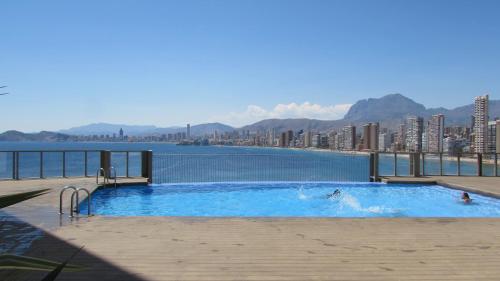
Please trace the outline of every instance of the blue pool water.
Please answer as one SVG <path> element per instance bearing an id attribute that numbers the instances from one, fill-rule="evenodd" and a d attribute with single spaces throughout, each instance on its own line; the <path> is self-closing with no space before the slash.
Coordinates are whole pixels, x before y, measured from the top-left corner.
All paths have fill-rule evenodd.
<path id="1" fill-rule="evenodd" d="M 98 215 L 121 216 L 197 216 L 288 217 L 500 217 L 500 200 L 475 194 L 470 194 L 473 199 L 472 204 L 465 204 L 460 201 L 461 191 L 434 185 L 402 185 L 374 183 L 294 182 L 269 183 L 213 183 L 191 184 L 170 184 L 99 189 L 93 194 L 92 203 L 93 212 Z M 337 188 L 342 192 L 337 198 L 328 198 L 327 194 L 334 192 Z M 82 213 L 86 212 L 87 202 L 81 202 Z"/>

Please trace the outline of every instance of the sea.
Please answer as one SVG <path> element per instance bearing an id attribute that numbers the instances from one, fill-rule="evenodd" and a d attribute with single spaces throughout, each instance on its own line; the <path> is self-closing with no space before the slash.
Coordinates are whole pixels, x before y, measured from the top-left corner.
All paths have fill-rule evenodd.
<path id="1" fill-rule="evenodd" d="M 369 156 L 365 153 L 336 152 L 328 150 L 317 150 L 261 147 L 179 145 L 168 143 L 91 142 L 0 142 L 0 179 L 8 179 L 13 177 L 14 158 L 11 151 L 19 151 L 19 178 L 26 178 L 76 176 L 95 176 L 100 164 L 100 149 L 113 151 L 111 163 L 118 176 L 141 176 L 141 151 L 153 150 L 153 183 L 207 182 L 298 181 L 335 181 L 364 182 L 369 181 Z M 475 163 L 464 161 L 458 166 L 456 160 L 448 159 L 443 162 L 444 175 L 456 175 L 459 168 L 462 175 L 473 175 L 477 172 Z M 394 154 L 381 154 L 379 160 L 379 175 L 393 175 L 395 168 Z M 402 154 L 397 157 L 397 175 L 409 175 L 408 156 Z M 439 159 L 428 157 L 424 168 L 427 174 L 440 174 Z M 483 169 L 486 175 L 494 173 L 492 165 L 486 165 Z"/>

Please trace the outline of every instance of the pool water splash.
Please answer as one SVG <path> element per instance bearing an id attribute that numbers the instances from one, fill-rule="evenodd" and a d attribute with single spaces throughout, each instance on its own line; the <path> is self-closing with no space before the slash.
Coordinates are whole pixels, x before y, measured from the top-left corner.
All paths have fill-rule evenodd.
<path id="1" fill-rule="evenodd" d="M 341 208 L 345 207 L 358 212 L 362 212 L 378 214 L 397 214 L 402 212 L 402 209 L 397 209 L 385 207 L 384 205 L 378 206 L 376 206 L 362 207 L 359 201 L 354 197 L 348 194 L 344 194 L 340 196 L 340 203 L 342 204 Z M 332 198 L 331 198 L 331 200 L 336 200 Z"/>

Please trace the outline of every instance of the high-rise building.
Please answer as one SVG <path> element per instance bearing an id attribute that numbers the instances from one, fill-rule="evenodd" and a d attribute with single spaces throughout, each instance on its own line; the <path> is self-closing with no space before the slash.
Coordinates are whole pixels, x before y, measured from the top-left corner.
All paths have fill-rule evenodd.
<path id="1" fill-rule="evenodd" d="M 337 133 L 334 131 L 333 131 L 329 133 L 328 138 L 329 142 L 328 140 L 328 147 L 333 150 L 334 149 L 336 149 Z"/>
<path id="2" fill-rule="evenodd" d="M 321 135 L 319 134 L 315 134 L 311 136 L 311 146 L 316 148 L 320 147 L 321 139 Z"/>
<path id="3" fill-rule="evenodd" d="M 427 139 L 427 144 L 428 152 L 440 153 L 443 152 L 444 127 L 444 114 L 438 114 L 432 116 L 428 122 L 427 133 L 426 135 Z"/>
<path id="4" fill-rule="evenodd" d="M 378 150 L 379 134 L 379 124 L 377 123 L 370 123 L 363 125 L 363 149 L 368 150 Z"/>
<path id="5" fill-rule="evenodd" d="M 488 127 L 488 109 L 489 95 L 479 96 L 475 97 L 474 118 L 474 144 L 475 152 L 480 153 L 488 152 L 487 151 Z"/>
<path id="6" fill-rule="evenodd" d="M 122 141 L 124 138 L 124 132 L 122 128 L 120 128 L 119 133 L 119 137 Z"/>
<path id="7" fill-rule="evenodd" d="M 342 131 L 334 136 L 334 145 L 335 143 L 334 149 L 340 151 L 344 149 L 344 136 Z"/>
<path id="8" fill-rule="evenodd" d="M 304 147 L 310 147 L 312 146 L 311 142 L 311 139 L 312 135 L 310 131 L 306 131 L 304 135 Z"/>
<path id="9" fill-rule="evenodd" d="M 267 145 L 270 146 L 274 146 L 275 134 L 275 130 L 274 128 L 269 130 L 268 129 L 267 136 Z"/>
<path id="10" fill-rule="evenodd" d="M 500 120 L 497 120 L 493 121 L 489 121 L 488 124 L 488 140 L 487 144 L 488 152 L 491 153 L 495 153 L 500 152 Z"/>
<path id="11" fill-rule="evenodd" d="M 352 125 L 347 125 L 343 127 L 342 131 L 343 137 L 343 141 L 344 145 L 343 146 L 343 150 L 354 150 L 354 149 L 356 145 L 356 127 Z"/>
<path id="12" fill-rule="evenodd" d="M 191 131 L 190 124 L 187 124 L 187 128 L 186 128 L 187 130 L 186 131 L 187 139 L 191 139 Z"/>
<path id="13" fill-rule="evenodd" d="M 294 135 L 293 130 L 289 130 L 284 134 L 286 134 L 285 145 L 287 147 L 292 147 L 296 146 L 294 144 Z"/>
<path id="14" fill-rule="evenodd" d="M 287 137 L 287 133 L 286 132 L 282 132 L 279 139 L 279 146 L 282 147 L 287 147 L 288 145 Z"/>
<path id="15" fill-rule="evenodd" d="M 422 144 L 423 122 L 423 118 L 415 116 L 410 116 L 407 118 L 406 129 L 406 150 L 410 152 L 422 152 Z"/>
<path id="16" fill-rule="evenodd" d="M 428 129 L 425 127 L 424 127 L 422 135 L 422 147 L 421 151 L 424 152 L 429 152 L 428 141 Z"/>
<path id="17" fill-rule="evenodd" d="M 398 128 L 398 130 L 395 136 L 394 143 L 394 151 L 403 150 L 405 149 L 406 141 L 406 125 L 404 124 L 400 124 Z"/>
<path id="18" fill-rule="evenodd" d="M 381 151 L 385 151 L 389 150 L 391 143 L 391 135 L 390 137 L 389 133 L 382 133 L 380 134 L 379 135 L 378 146 L 378 150 Z"/>

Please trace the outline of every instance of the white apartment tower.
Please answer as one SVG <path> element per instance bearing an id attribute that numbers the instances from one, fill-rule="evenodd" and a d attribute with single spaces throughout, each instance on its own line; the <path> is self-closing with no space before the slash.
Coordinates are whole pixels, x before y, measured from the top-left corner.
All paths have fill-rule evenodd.
<path id="1" fill-rule="evenodd" d="M 428 123 L 427 142 L 428 152 L 440 153 L 443 152 L 444 127 L 444 114 L 438 114 L 432 116 Z"/>
<path id="2" fill-rule="evenodd" d="M 342 130 L 343 138 L 343 150 L 346 150 L 351 151 L 349 150 L 354 150 L 356 143 L 356 127 L 352 125 L 346 125 L 348 126 L 344 126 Z"/>
<path id="3" fill-rule="evenodd" d="M 423 117 L 410 116 L 407 118 L 406 131 L 406 150 L 410 152 L 422 152 L 422 144 L 423 122 Z"/>
<path id="4" fill-rule="evenodd" d="M 475 137 L 474 142 L 475 152 L 479 153 L 483 153 L 487 152 L 487 147 L 488 133 L 487 135 L 488 127 L 488 102 L 489 98 L 488 94 L 483 96 L 479 96 L 475 98 L 474 115 L 474 133 Z"/>

